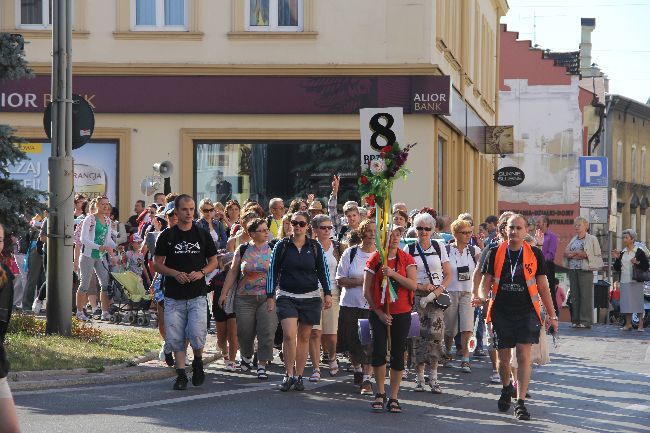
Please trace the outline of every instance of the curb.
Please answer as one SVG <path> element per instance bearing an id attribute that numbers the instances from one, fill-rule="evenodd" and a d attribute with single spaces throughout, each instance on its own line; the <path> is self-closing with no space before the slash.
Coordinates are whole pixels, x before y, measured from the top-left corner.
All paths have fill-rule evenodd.
<path id="1" fill-rule="evenodd" d="M 11 373 L 8 377 L 11 389 L 15 391 L 29 391 L 71 387 L 83 385 L 98 385 L 114 383 L 140 382 L 167 378 L 175 376 L 175 369 L 168 367 L 149 367 L 152 371 L 141 371 L 144 367 L 134 364 L 135 360 L 130 363 L 124 363 L 119 365 L 107 367 L 104 373 L 96 373 L 90 372 L 86 369 L 65 370 L 36 372 Z M 205 365 L 222 358 L 222 354 L 218 353 L 203 358 Z M 146 362 L 156 358 L 158 352 L 154 352 L 152 358 L 150 353 L 137 359 L 137 361 Z M 58 375 L 61 377 L 53 379 L 41 379 Z M 26 373 L 37 373 L 32 375 Z"/>

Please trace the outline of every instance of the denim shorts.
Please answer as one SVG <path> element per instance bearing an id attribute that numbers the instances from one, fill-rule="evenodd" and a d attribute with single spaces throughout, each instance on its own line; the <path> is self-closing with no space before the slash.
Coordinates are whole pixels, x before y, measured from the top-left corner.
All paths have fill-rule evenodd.
<path id="1" fill-rule="evenodd" d="M 205 344 L 207 333 L 207 300 L 205 296 L 200 296 L 196 298 L 185 300 L 178 300 L 169 298 L 165 298 L 164 302 L 165 336 L 166 343 L 170 346 L 173 352 L 180 352 L 185 350 L 185 342 L 188 341 L 193 349 L 198 350 L 202 349 Z"/>

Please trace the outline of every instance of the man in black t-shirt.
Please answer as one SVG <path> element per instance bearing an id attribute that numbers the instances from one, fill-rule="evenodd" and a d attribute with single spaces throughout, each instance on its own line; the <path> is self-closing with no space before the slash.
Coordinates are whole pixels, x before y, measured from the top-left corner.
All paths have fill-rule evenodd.
<path id="1" fill-rule="evenodd" d="M 165 299 L 164 303 L 165 339 L 175 353 L 177 376 L 174 386 L 175 390 L 186 389 L 188 381 L 185 370 L 186 341 L 191 345 L 194 353 L 192 382 L 195 387 L 201 385 L 204 380 L 202 353 L 207 333 L 207 289 L 205 277 L 217 267 L 217 252 L 214 242 L 207 232 L 193 223 L 195 208 L 195 202 L 189 195 L 183 194 L 177 197 L 174 204 L 174 211 L 178 218 L 178 223 L 174 227 L 164 230 L 157 239 L 154 256 L 154 269 L 165 277 Z"/>
<path id="2" fill-rule="evenodd" d="M 527 420 L 531 418 L 524 404 L 531 372 L 531 344 L 538 343 L 541 328 L 540 297 L 547 311 L 554 312 L 550 291 L 545 273 L 544 258 L 540 250 L 523 241 L 527 232 L 527 221 L 522 215 L 516 214 L 508 218 L 507 229 L 508 241 L 491 248 L 487 257 L 479 290 L 474 290 L 473 305 L 480 305 L 485 302 L 485 295 L 492 287 L 492 297 L 487 314 L 488 322 L 492 322 L 496 347 L 498 351 L 498 367 L 503 387 L 498 404 L 499 410 L 504 412 L 509 409 L 514 388 L 510 379 L 511 349 L 516 347 L 518 365 L 517 378 L 517 403 L 514 415 L 521 420 Z M 553 331 L 557 330 L 557 316 L 545 317 Z"/>

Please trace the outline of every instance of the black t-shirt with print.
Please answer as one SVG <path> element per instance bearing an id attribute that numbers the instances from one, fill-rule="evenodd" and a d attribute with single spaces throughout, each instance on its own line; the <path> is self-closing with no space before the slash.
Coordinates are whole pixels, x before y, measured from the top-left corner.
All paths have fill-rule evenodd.
<path id="1" fill-rule="evenodd" d="M 527 316 L 534 310 L 533 305 L 528 290 L 523 270 L 523 248 L 520 255 L 520 251 L 506 251 L 505 259 L 501 273 L 498 292 L 494 304 L 494 310 L 500 315 L 504 315 L 511 318 L 519 318 Z M 537 264 L 536 276 L 541 276 L 546 274 L 545 260 L 540 249 L 536 247 L 532 248 Z M 495 257 L 499 246 L 497 245 L 490 248 L 486 262 L 486 268 L 484 273 L 494 276 Z M 514 279 L 511 277 L 512 266 L 516 264 Z"/>
<path id="2" fill-rule="evenodd" d="M 155 256 L 165 256 L 165 266 L 178 271 L 188 273 L 201 270 L 207 262 L 207 258 L 217 255 L 216 247 L 209 234 L 193 223 L 191 230 L 183 231 L 176 226 L 163 230 L 156 242 Z M 204 277 L 191 283 L 181 284 L 173 277 L 165 277 L 165 296 L 174 299 L 192 299 L 204 295 L 206 291 L 206 283 Z"/>

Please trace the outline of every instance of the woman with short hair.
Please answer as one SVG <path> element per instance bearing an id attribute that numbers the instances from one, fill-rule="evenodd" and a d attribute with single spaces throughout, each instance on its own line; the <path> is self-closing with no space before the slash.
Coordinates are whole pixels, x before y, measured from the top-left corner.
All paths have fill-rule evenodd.
<path id="1" fill-rule="evenodd" d="M 369 319 L 369 308 L 368 303 L 363 294 L 363 285 L 364 271 L 367 261 L 376 250 L 375 239 L 376 226 L 374 222 L 367 220 L 360 224 L 358 232 L 361 236 L 361 245 L 353 245 L 345 250 L 339 261 L 336 273 L 337 286 L 341 287 L 340 306 L 338 321 L 337 352 L 342 353 L 347 352 L 354 371 L 354 385 L 361 386 L 360 395 L 372 395 L 370 359 L 371 361 L 371 345 L 362 345 L 358 334 L 358 319 Z"/>
<path id="2" fill-rule="evenodd" d="M 321 324 L 312 328 L 310 339 L 310 356 L 313 368 L 313 373 L 309 380 L 314 383 L 320 381 L 320 370 L 319 365 L 321 344 L 323 349 L 323 353 L 328 355 L 329 362 L 330 376 L 337 376 L 339 368 L 336 356 L 340 293 L 336 281 L 336 269 L 341 256 L 340 244 L 332 240 L 333 225 L 330 217 L 320 213 L 311 220 L 311 227 L 316 239 L 322 247 L 328 266 L 332 303 L 332 307 L 322 311 Z"/>
<path id="3" fill-rule="evenodd" d="M 257 218 L 250 222 L 247 229 L 252 241 L 240 246 L 236 251 L 218 301 L 219 307 L 224 308 L 230 290 L 236 290 L 234 306 L 236 316 L 237 335 L 241 357 L 241 371 L 247 371 L 256 369 L 258 379 L 263 380 L 269 379 L 265 368 L 273 358 L 273 344 L 277 320 L 275 311 L 267 309 L 266 300 L 266 286 L 271 255 L 271 249 L 268 243 L 269 231 L 265 219 Z M 254 366 L 253 361 L 255 342 L 256 337 L 258 344 L 258 365 Z"/>
<path id="4" fill-rule="evenodd" d="M 230 200 L 226 203 L 225 207 L 224 222 L 227 235 L 232 235 L 231 232 L 232 227 L 239 222 L 241 211 L 241 207 L 237 200 Z"/>
<path id="5" fill-rule="evenodd" d="M 574 219 L 574 227 L 577 233 L 568 243 L 564 253 L 565 265 L 569 270 L 568 274 L 570 285 L 570 297 L 572 304 L 572 328 L 590 328 L 592 324 L 593 288 L 593 271 L 602 268 L 603 264 L 600 246 L 596 237 L 588 233 L 589 223 L 585 218 L 580 216 Z"/>
<path id="6" fill-rule="evenodd" d="M 624 248 L 621 252 L 615 249 L 612 252 L 612 256 L 615 257 L 614 270 L 619 272 L 620 288 L 620 313 L 625 315 L 625 325 L 619 329 L 628 331 L 632 329 L 632 314 L 637 313 L 639 318 L 639 322 L 637 331 L 644 332 L 644 293 L 643 295 L 644 282 L 634 281 L 633 274 L 633 270 L 635 266 L 643 271 L 647 271 L 650 267 L 646 250 L 635 243 L 637 236 L 636 232 L 630 228 L 622 231 Z"/>
<path id="7" fill-rule="evenodd" d="M 424 371 L 425 364 L 429 364 L 431 369 L 429 383 L 432 393 L 437 394 L 442 393 L 437 377 L 437 371 L 438 363 L 444 359 L 444 311 L 436 307 L 434 303 L 424 301 L 432 292 L 436 298 L 444 292 L 451 282 L 451 268 L 446 248 L 436 240 L 430 238 L 437 222 L 429 212 L 423 212 L 415 216 L 413 223 L 418 237 L 415 243 L 404 247 L 404 251 L 412 256 L 417 266 L 417 287 L 415 293 L 414 305 L 420 319 L 420 336 L 413 338 L 412 359 L 416 366 L 417 374 L 415 391 L 421 392 L 425 390 Z"/>
<path id="8" fill-rule="evenodd" d="M 446 246 L 449 258 L 451 280 L 447 289 L 451 299 L 451 304 L 444 312 L 445 341 L 446 351 L 450 353 L 453 340 L 457 333 L 461 333 L 461 346 L 462 358 L 460 366 L 462 372 L 471 373 L 469 359 L 469 341 L 472 335 L 474 327 L 474 308 L 471 304 L 472 296 L 472 284 L 471 277 L 475 269 L 481 251 L 478 247 L 469 245 L 469 241 L 472 235 L 472 226 L 467 220 L 456 220 L 451 225 L 451 230 L 454 238 L 454 242 Z"/>

